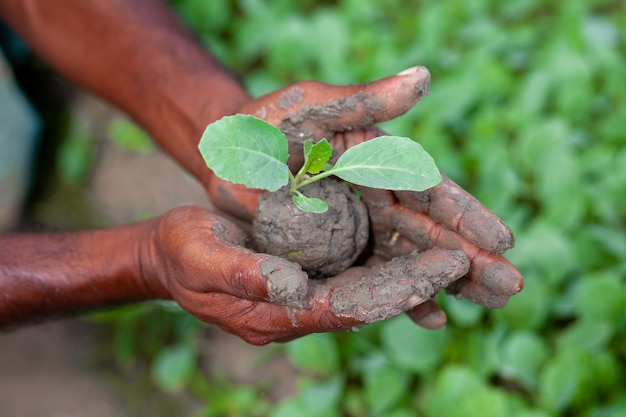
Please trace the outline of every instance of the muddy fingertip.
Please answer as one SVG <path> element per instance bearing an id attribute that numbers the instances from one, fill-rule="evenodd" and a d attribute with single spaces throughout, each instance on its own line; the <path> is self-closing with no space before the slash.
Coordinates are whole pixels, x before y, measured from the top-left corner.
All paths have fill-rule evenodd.
<path id="1" fill-rule="evenodd" d="M 285 306 L 302 310 L 306 308 L 307 304 L 308 280 L 308 276 L 298 264 L 291 262 L 279 257 L 272 256 L 260 263 L 261 272 L 266 281 L 269 301 Z"/>

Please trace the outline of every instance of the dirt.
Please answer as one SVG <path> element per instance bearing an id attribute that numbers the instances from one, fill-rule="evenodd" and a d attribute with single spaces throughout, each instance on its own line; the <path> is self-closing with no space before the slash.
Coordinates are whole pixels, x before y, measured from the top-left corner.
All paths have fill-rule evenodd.
<path id="1" fill-rule="evenodd" d="M 268 282 L 268 290 L 271 301 L 275 302 L 279 304 L 300 309 L 304 309 L 307 303 L 306 296 L 308 287 L 307 282 L 308 277 L 298 264 L 286 260 L 282 258 L 273 257 L 261 263 L 261 269 Z"/>
<path id="2" fill-rule="evenodd" d="M 407 256 L 395 258 L 391 261 L 370 270 L 360 277 L 334 291 L 330 299 L 333 313 L 339 316 L 352 317 L 365 323 L 370 323 L 396 316 L 428 300 L 468 271 L 470 266 L 469 259 L 462 251 L 447 251 L 439 249 L 434 249 L 421 253 L 416 252 Z"/>
<path id="3" fill-rule="evenodd" d="M 294 205 L 286 187 L 274 193 L 265 193 L 259 199 L 259 205 L 253 226 L 254 242 L 257 249 L 261 252 L 283 257 L 301 265 L 310 278 L 322 278 L 336 275 L 351 266 L 366 246 L 369 233 L 369 225 L 366 206 L 357 199 L 348 186 L 333 179 L 328 178 L 303 187 L 302 191 L 306 196 L 320 198 L 327 202 L 329 207 L 327 212 L 321 214 L 304 212 Z"/>

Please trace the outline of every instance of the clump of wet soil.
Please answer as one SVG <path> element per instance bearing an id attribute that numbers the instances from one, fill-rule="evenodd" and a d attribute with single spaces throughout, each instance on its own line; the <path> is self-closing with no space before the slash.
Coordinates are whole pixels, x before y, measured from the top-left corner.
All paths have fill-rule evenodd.
<path id="1" fill-rule="evenodd" d="M 333 179 L 329 178 L 305 186 L 301 190 L 306 196 L 320 198 L 328 204 L 328 211 L 322 214 L 305 212 L 296 207 L 288 192 L 288 186 L 274 192 L 261 195 L 253 226 L 254 243 L 258 251 L 286 258 L 301 265 L 310 278 L 320 278 L 333 276 L 350 267 L 365 248 L 369 234 L 369 224 L 366 206 L 352 192 L 348 186 Z"/>

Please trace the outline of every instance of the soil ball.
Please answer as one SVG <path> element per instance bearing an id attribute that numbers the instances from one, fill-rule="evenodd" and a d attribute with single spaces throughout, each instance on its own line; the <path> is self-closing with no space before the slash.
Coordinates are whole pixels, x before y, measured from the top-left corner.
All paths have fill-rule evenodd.
<path id="1" fill-rule="evenodd" d="M 294 205 L 286 187 L 274 192 L 261 195 L 253 227 L 253 232 L 256 249 L 262 252 L 284 257 L 301 265 L 311 278 L 320 278 L 333 276 L 350 267 L 363 250 L 368 240 L 369 225 L 366 207 L 352 192 L 348 186 L 333 179 L 328 178 L 305 186 L 301 190 L 306 196 L 321 198 L 328 204 L 329 208 L 327 212 L 320 214 L 304 212 Z"/>

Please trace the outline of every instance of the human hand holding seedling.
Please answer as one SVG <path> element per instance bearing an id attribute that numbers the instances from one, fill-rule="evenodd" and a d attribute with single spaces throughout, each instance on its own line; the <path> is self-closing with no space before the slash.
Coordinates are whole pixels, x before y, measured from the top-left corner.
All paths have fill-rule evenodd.
<path id="1" fill-rule="evenodd" d="M 321 213 L 328 211 L 328 205 L 321 199 L 308 197 L 300 191 L 303 187 L 333 175 L 352 184 L 375 188 L 395 190 L 423 191 L 441 182 L 442 178 L 432 158 L 418 143 L 408 138 L 395 136 L 382 136 L 356 145 L 345 151 L 333 165 L 329 162 L 334 149 L 325 138 L 315 143 L 306 139 L 303 144 L 303 163 L 294 176 L 291 172 L 287 163 L 289 155 L 287 138 L 279 129 L 258 118 L 240 114 L 224 118 L 207 126 L 199 145 L 200 150 L 208 166 L 219 178 L 253 188 L 274 191 L 289 184 L 289 194 L 297 207 L 306 212 Z"/>
<path id="2" fill-rule="evenodd" d="M 209 125 L 202 136 L 199 148 L 209 168 L 221 179 L 273 192 L 285 187 L 286 194 L 271 194 L 262 196 L 254 221 L 254 247 L 263 252 L 286 257 L 298 263 L 313 277 L 328 277 L 342 272 L 350 266 L 362 252 L 368 239 L 368 218 L 366 208 L 350 193 L 349 188 L 328 180 L 321 188 L 310 188 L 317 182 L 333 176 L 357 185 L 387 189 L 422 191 L 439 183 L 442 178 L 433 160 L 419 144 L 406 137 L 383 136 L 357 145 L 344 152 L 334 164 L 329 163 L 333 148 L 325 139 L 314 144 L 310 141 L 304 141 L 303 164 L 294 176 L 288 166 L 288 141 L 284 134 L 277 128 L 260 119 L 242 114 L 223 118 Z M 302 192 L 306 187 L 308 192 L 332 198 L 331 209 L 325 200 Z M 291 205 L 307 213 L 316 213 L 320 216 L 311 216 L 292 210 Z"/>
<path id="3" fill-rule="evenodd" d="M 515 243 L 511 232 L 499 219 L 472 196 L 444 175 L 442 183 L 425 192 L 397 192 L 385 190 L 361 189 L 361 196 L 369 208 L 371 228 L 375 243 L 373 250 L 375 254 L 367 263 L 376 263 L 400 254 L 436 247 L 462 250 L 471 259 L 471 269 L 468 275 L 449 291 L 488 307 L 498 307 L 504 305 L 510 296 L 520 291 L 523 285 L 521 274 L 501 255 Z M 332 86 L 315 82 L 301 82 L 249 102 L 240 108 L 240 112 L 256 115 L 285 130 L 292 147 L 309 137 L 317 141 L 325 137 L 333 145 L 335 153 L 340 154 L 347 148 L 385 134 L 371 125 L 399 116 L 409 110 L 428 90 L 430 75 L 420 66 L 372 83 L 344 86 Z M 213 178 L 206 186 L 218 208 L 249 222 L 254 218 L 261 191 Z M 431 328 L 440 327 L 445 324 L 445 315 L 433 300 L 408 311 L 410 317 L 419 324 Z M 302 153 L 293 152 L 291 158 L 298 158 Z"/>

